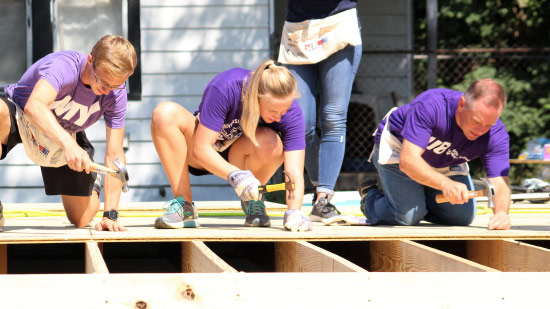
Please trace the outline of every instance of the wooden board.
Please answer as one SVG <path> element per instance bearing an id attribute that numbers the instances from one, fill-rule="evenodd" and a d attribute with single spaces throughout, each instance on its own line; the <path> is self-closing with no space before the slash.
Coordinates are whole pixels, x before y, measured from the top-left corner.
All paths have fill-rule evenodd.
<path id="1" fill-rule="evenodd" d="M 40 308 L 47 304 L 54 304 L 56 308 L 252 308 L 262 304 L 261 308 L 337 308 L 341 307 L 396 308 L 548 308 L 547 284 L 550 280 L 550 273 L 370 273 L 280 273 L 272 274 L 256 273 L 184 274 L 38 275 L 34 276 L 22 275 L 3 276 L 0 281 L 1 298 L 0 303 L 1 308 Z"/>
<path id="2" fill-rule="evenodd" d="M 468 259 L 487 266 L 493 268 L 503 271 L 526 272 L 542 271 L 546 272 L 550 271 L 550 250 L 548 249 L 535 246 L 511 240 L 481 240 L 477 241 L 467 241 L 467 255 Z"/>
<path id="3" fill-rule="evenodd" d="M 372 227 L 360 226 L 327 226 L 315 221 L 313 231 L 294 233 L 285 230 L 282 225 L 283 205 L 268 203 L 268 212 L 272 219 L 272 228 L 248 228 L 243 226 L 244 214 L 239 209 L 238 202 L 211 202 L 199 206 L 199 213 L 204 213 L 205 216 L 199 218 L 200 227 L 188 229 L 160 230 L 153 227 L 155 217 L 162 215 L 161 203 L 137 203 L 131 208 L 127 206 L 122 207 L 121 222 L 128 228 L 127 232 L 116 233 L 93 230 L 92 226 L 81 229 L 74 228 L 64 215 L 60 204 L 51 204 L 20 207 L 16 204 L 4 205 L 6 211 L 16 208 L 20 210 L 36 210 L 53 207 L 57 208 L 57 216 L 43 217 L 23 217 L 11 218 L 6 212 L 6 224 L 0 238 L 0 243 L 51 242 L 84 242 L 90 240 L 101 241 L 140 241 L 144 239 L 152 241 L 187 241 L 195 239 L 214 241 L 258 241 L 291 240 L 324 241 L 347 240 L 380 240 L 403 239 L 419 240 L 454 239 L 550 239 L 550 213 L 511 213 L 513 227 L 509 230 L 499 231 L 486 229 L 491 214 L 478 215 L 471 226 L 464 227 L 440 226 L 424 222 L 417 226 L 376 226 Z M 232 212 L 238 216 L 218 217 L 206 216 L 206 212 L 211 207 L 206 205 L 217 205 L 212 211 Z M 309 208 L 304 210 L 309 214 Z"/>

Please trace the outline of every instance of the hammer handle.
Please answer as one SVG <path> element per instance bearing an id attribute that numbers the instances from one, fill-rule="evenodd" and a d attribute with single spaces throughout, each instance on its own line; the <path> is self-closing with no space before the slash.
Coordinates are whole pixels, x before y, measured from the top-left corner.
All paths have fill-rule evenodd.
<path id="1" fill-rule="evenodd" d="M 103 166 L 93 162 L 91 162 L 90 165 L 90 167 L 92 171 L 100 174 L 109 175 L 116 177 L 117 173 L 117 171 L 113 169 Z"/>
<path id="2" fill-rule="evenodd" d="M 479 197 L 483 196 L 484 190 L 480 190 L 476 191 L 468 191 L 468 199 Z M 449 202 L 449 199 L 447 198 L 442 194 L 438 194 L 437 196 L 436 194 L 436 202 L 438 203 Z"/>
<path id="3" fill-rule="evenodd" d="M 267 185 L 263 185 L 258 187 L 259 192 L 262 193 L 277 191 L 281 191 L 286 189 L 286 183 L 279 183 L 281 184 Z M 294 184 L 292 184 L 292 189 L 294 189 Z"/>

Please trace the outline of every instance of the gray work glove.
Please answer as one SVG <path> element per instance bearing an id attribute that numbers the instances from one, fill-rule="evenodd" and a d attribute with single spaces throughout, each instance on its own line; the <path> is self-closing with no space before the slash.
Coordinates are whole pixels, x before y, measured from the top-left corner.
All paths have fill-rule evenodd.
<path id="1" fill-rule="evenodd" d="M 300 231 L 300 232 L 307 231 L 312 231 L 312 223 L 308 216 L 301 210 L 295 209 L 291 209 L 286 211 L 285 211 L 283 223 L 285 229 L 289 230 L 293 232 Z"/>
<path id="2" fill-rule="evenodd" d="M 230 184 L 234 187 L 236 193 L 242 201 L 259 200 L 259 192 L 258 188 L 261 184 L 258 179 L 256 179 L 250 170 L 235 170 L 228 175 L 228 180 Z"/>

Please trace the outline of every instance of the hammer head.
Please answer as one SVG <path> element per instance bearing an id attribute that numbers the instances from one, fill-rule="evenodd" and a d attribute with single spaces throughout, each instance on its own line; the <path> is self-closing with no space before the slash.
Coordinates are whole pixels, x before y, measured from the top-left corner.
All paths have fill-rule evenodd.
<path id="1" fill-rule="evenodd" d="M 129 178 L 127 170 L 123 163 L 118 159 L 115 159 L 113 162 L 117 170 L 117 178 L 121 181 L 122 185 L 122 191 L 124 192 L 128 192 L 129 188 L 128 184 Z"/>
<path id="2" fill-rule="evenodd" d="M 493 186 L 487 178 L 482 178 L 479 180 L 473 180 L 474 186 L 483 188 L 483 196 L 486 196 L 488 199 L 488 207 L 490 208 L 494 208 L 494 201 L 495 191 Z"/>
<path id="3" fill-rule="evenodd" d="M 283 172 L 285 175 L 285 190 L 288 191 L 288 199 L 294 199 L 294 190 L 295 186 L 293 176 L 289 173 L 283 170 Z"/>

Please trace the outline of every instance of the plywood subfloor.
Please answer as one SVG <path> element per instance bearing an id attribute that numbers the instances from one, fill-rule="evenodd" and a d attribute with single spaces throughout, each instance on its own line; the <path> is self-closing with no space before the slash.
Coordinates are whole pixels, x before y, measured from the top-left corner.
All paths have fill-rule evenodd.
<path id="1" fill-rule="evenodd" d="M 286 240 L 327 241 L 350 241 L 404 239 L 420 240 L 487 239 L 550 239 L 550 212 L 536 208 L 528 208 L 524 205 L 518 208 L 520 213 L 511 213 L 513 226 L 510 230 L 502 231 L 487 230 L 490 213 L 478 214 L 472 225 L 465 227 L 441 226 L 423 222 L 419 225 L 410 227 L 396 226 L 327 226 L 315 221 L 313 231 L 308 232 L 294 233 L 284 230 L 282 222 L 283 205 L 268 203 L 268 213 L 271 217 L 272 228 L 248 228 L 243 226 L 244 216 L 236 202 L 201 202 L 199 206 L 199 213 L 203 215 L 199 219 L 200 227 L 188 229 L 160 230 L 153 227 L 155 217 L 162 214 L 161 203 L 142 203 L 130 205 L 121 205 L 122 223 L 128 228 L 127 232 L 112 233 L 95 230 L 91 227 L 79 229 L 73 227 L 64 215 L 61 204 L 5 204 L 6 223 L 0 237 L 0 243 L 69 242 L 78 242 L 91 240 L 100 241 L 183 241 L 197 239 L 207 241 L 263 241 Z M 224 212 L 225 216 L 217 215 Z M 304 209 L 308 214 L 310 209 Z M 16 211 L 22 213 L 17 216 Z M 22 214 L 29 215 L 25 218 Z"/>

